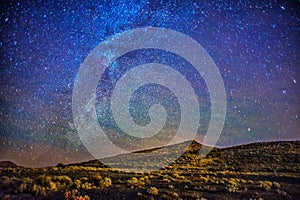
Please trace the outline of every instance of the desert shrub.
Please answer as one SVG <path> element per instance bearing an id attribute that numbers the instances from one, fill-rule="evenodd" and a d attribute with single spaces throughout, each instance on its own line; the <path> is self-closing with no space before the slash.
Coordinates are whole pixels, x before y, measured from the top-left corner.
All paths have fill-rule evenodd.
<path id="1" fill-rule="evenodd" d="M 11 177 L 6 184 L 9 185 L 9 189 L 12 191 L 10 192 L 17 193 L 19 192 L 19 187 L 22 182 L 21 179 L 20 179 L 16 177 Z"/>
<path id="2" fill-rule="evenodd" d="M 149 182 L 149 177 L 145 175 L 143 178 L 145 182 L 145 183 L 149 183 L 150 181 Z"/>
<path id="3" fill-rule="evenodd" d="M 71 178 L 66 175 L 62 175 L 60 176 L 55 176 L 53 177 L 53 181 L 55 182 L 62 187 L 69 187 L 73 185 L 73 182 Z"/>
<path id="4" fill-rule="evenodd" d="M 37 183 L 40 185 L 46 186 L 50 186 L 49 185 L 51 181 L 51 177 L 49 176 L 44 175 L 40 175 L 37 179 Z"/>
<path id="5" fill-rule="evenodd" d="M 90 200 L 90 197 L 87 195 L 86 195 L 82 198 L 85 200 Z"/>
<path id="6" fill-rule="evenodd" d="M 32 192 L 36 194 L 37 195 L 44 195 L 42 196 L 46 195 L 46 188 L 42 186 L 34 184 L 32 188 Z"/>
<path id="7" fill-rule="evenodd" d="M 155 187 L 150 187 L 147 191 L 149 194 L 154 195 L 158 195 L 158 191 L 159 192 L 157 188 Z"/>
<path id="8" fill-rule="evenodd" d="M 0 180 L 1 180 L 0 185 L 1 183 L 1 188 L 10 188 L 12 184 L 12 182 L 10 178 L 6 176 L 2 176 Z"/>
<path id="9" fill-rule="evenodd" d="M 100 175 L 95 175 L 97 176 L 91 177 L 91 179 L 90 181 L 87 177 L 83 177 L 79 179 L 81 180 L 76 179 L 74 182 L 74 184 L 75 188 L 80 189 L 90 189 L 100 187 L 102 189 L 108 187 L 109 187 L 113 184 L 112 183 L 111 179 L 107 177 L 103 179 L 102 178 Z"/>
<path id="10" fill-rule="evenodd" d="M 200 175 L 199 180 L 204 183 L 208 183 L 209 180 L 210 179 L 205 177 L 201 176 Z"/>
<path id="11" fill-rule="evenodd" d="M 144 187 L 146 183 L 147 181 L 148 183 L 148 179 L 145 179 L 145 177 L 141 177 L 138 179 L 139 185 L 139 187 Z"/>
<path id="12" fill-rule="evenodd" d="M 100 186 L 100 182 L 102 181 L 102 178 L 98 173 L 96 174 L 90 178 L 90 182 L 94 184 L 96 186 Z"/>
<path id="13" fill-rule="evenodd" d="M 179 197 L 179 194 L 175 192 L 174 192 L 171 194 L 175 197 Z"/>
<path id="14" fill-rule="evenodd" d="M 90 200 L 90 197 L 87 195 L 81 196 L 79 192 L 77 191 L 79 190 L 74 190 L 70 191 L 66 191 L 64 195 L 65 196 L 65 200 Z"/>
<path id="15" fill-rule="evenodd" d="M 80 180 L 82 182 L 88 182 L 90 180 L 86 177 L 81 177 Z"/>
<path id="16" fill-rule="evenodd" d="M 52 167 L 51 170 L 56 171 L 60 170 L 59 169 L 58 167 Z"/>
<path id="17" fill-rule="evenodd" d="M 164 176 L 166 177 L 163 177 L 163 181 L 170 183 L 171 181 L 168 176 Z"/>
<path id="18" fill-rule="evenodd" d="M 174 179 L 175 178 L 183 180 L 185 179 L 185 177 L 180 175 L 181 174 L 175 173 L 173 175 Z"/>
<path id="19" fill-rule="evenodd" d="M 96 171 L 99 169 L 96 167 L 86 166 L 85 165 L 84 170 L 89 171 Z"/>
<path id="20" fill-rule="evenodd" d="M 239 185 L 238 180 L 234 178 L 230 178 L 228 182 L 228 184 L 226 188 L 229 192 L 234 192 L 232 193 L 237 192 L 239 191 Z"/>
<path id="21" fill-rule="evenodd" d="M 264 189 L 266 191 L 268 191 L 272 189 L 272 182 L 270 181 L 259 181 L 260 187 Z"/>
<path id="22" fill-rule="evenodd" d="M 80 189 L 81 185 L 81 181 L 77 179 L 74 181 L 74 185 L 75 185 L 77 189 Z"/>
<path id="23" fill-rule="evenodd" d="M 76 197 L 80 195 L 79 191 L 75 189 L 76 190 L 72 190 L 71 192 L 68 193 L 71 195 L 71 198 L 75 199 Z M 66 193 L 67 193 L 67 192 L 66 191 Z"/>
<path id="24" fill-rule="evenodd" d="M 100 188 L 103 188 L 101 189 L 108 187 L 110 187 L 112 184 L 112 180 L 108 177 L 104 178 L 104 179 L 100 181 Z"/>
<path id="25" fill-rule="evenodd" d="M 138 197 L 141 197 L 143 194 L 139 192 L 137 194 Z"/>
<path id="26" fill-rule="evenodd" d="M 69 200 L 73 197 L 71 197 L 71 192 L 70 191 L 66 191 L 64 194 L 65 200 Z"/>
<path id="27" fill-rule="evenodd" d="M 48 190 L 49 189 L 51 191 L 57 191 L 58 190 L 57 185 L 56 183 L 52 182 L 50 182 Z"/>
<path id="28" fill-rule="evenodd" d="M 33 190 L 34 182 L 35 181 L 31 179 L 26 177 L 25 178 L 21 178 L 13 177 L 10 178 L 6 176 L 2 176 L 0 180 L 1 181 L 0 184 L 1 185 L 0 189 L 9 189 L 10 192 L 17 193 L 31 193 Z"/>
<path id="29" fill-rule="evenodd" d="M 87 182 L 86 182 L 82 184 L 81 183 L 81 188 L 84 189 L 89 190 L 93 188 L 93 185 L 91 183 Z"/>
<path id="30" fill-rule="evenodd" d="M 21 182 L 17 189 L 19 191 L 17 192 L 24 193 L 28 193 L 32 192 L 33 184 L 34 186 L 34 181 L 32 179 L 28 178 L 24 177 L 26 178 L 22 178 L 21 181 Z"/>
<path id="31" fill-rule="evenodd" d="M 131 187 L 132 188 L 137 187 L 139 183 L 137 178 L 135 177 L 133 177 L 127 181 L 127 185 Z"/>
<path id="32" fill-rule="evenodd" d="M 273 182 L 272 185 L 272 187 L 276 189 L 280 189 L 281 185 L 279 183 L 275 182 Z"/>
<path id="33" fill-rule="evenodd" d="M 138 179 L 135 177 L 133 177 L 127 181 L 127 185 L 131 187 L 131 188 L 140 187 L 138 188 L 145 186 L 145 179 L 142 178 Z"/>
<path id="34" fill-rule="evenodd" d="M 51 176 L 49 176 L 43 175 L 39 176 L 36 183 L 38 184 L 36 185 L 42 187 L 38 189 L 36 190 L 40 191 L 42 190 L 41 188 L 45 188 L 45 191 L 55 191 L 70 188 L 73 184 L 73 182 L 71 178 L 65 175 L 57 176 L 49 177 Z"/>

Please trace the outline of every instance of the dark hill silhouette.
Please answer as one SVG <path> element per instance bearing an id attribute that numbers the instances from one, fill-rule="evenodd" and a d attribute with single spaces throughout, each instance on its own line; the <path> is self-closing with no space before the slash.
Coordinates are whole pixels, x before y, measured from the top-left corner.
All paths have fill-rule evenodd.
<path id="1" fill-rule="evenodd" d="M 201 144 L 196 141 L 189 141 L 172 145 L 134 152 L 130 155 L 126 154 L 120 155 L 105 159 L 103 159 L 104 163 L 112 163 L 112 165 L 105 165 L 97 159 L 81 163 L 72 164 L 72 165 L 100 167 L 109 168 L 109 166 L 118 166 L 118 163 L 123 164 L 123 160 L 127 157 L 134 162 L 142 162 L 146 166 L 152 165 L 157 156 L 171 157 L 174 153 L 177 156 L 174 152 L 179 149 L 181 150 L 187 143 L 191 145 L 187 148 L 186 148 L 183 154 L 178 156 L 179 158 L 174 162 L 168 163 L 168 167 L 172 167 L 175 165 L 185 166 L 204 167 L 204 160 L 210 159 L 214 161 L 206 165 L 214 170 L 225 169 L 244 171 L 255 170 L 260 171 L 271 172 L 275 171 L 295 172 L 296 163 L 300 163 L 300 157 L 298 152 L 300 148 L 300 141 L 290 141 L 260 142 L 224 148 L 210 147 Z M 199 149 L 204 150 L 212 150 L 203 158 L 199 158 Z M 104 162 L 108 160 L 110 162 Z"/>
<path id="2" fill-rule="evenodd" d="M 0 161 L 0 168 L 11 168 L 18 167 L 18 165 L 11 161 Z"/>

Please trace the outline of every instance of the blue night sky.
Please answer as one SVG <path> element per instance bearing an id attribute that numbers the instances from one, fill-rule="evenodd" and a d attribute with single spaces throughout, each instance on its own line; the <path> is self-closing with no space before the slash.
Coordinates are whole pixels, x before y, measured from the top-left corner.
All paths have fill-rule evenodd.
<path id="1" fill-rule="evenodd" d="M 150 26 L 173 29 L 189 36 L 201 44 L 214 60 L 223 78 L 227 97 L 227 115 L 223 131 L 216 146 L 228 146 L 259 141 L 280 140 L 299 140 L 300 94 L 300 62 L 299 51 L 300 45 L 299 28 L 300 5 L 299 1 L 236 1 L 229 3 L 225 1 L 185 1 L 143 1 L 136 3 L 125 1 L 118 2 L 78 1 L 53 1 L 17 1 L 0 4 L 0 31 L 1 63 L 0 80 L 0 160 L 11 160 L 26 166 L 37 166 L 54 165 L 59 162 L 68 163 L 93 159 L 81 142 L 72 122 L 72 89 L 81 63 L 99 43 L 116 34 L 130 29 Z M 129 54 L 120 60 L 106 75 L 112 82 L 121 75 L 126 67 L 123 61 L 134 57 L 132 63 L 136 65 L 154 60 L 171 64 L 181 60 L 172 57 L 169 53 L 149 50 Z M 204 102 L 202 110 L 203 122 L 199 129 L 202 133 L 207 127 L 205 123 L 210 113 Z M 182 73 L 194 73 L 182 63 L 180 67 Z M 207 95 L 199 89 L 197 93 L 200 99 L 207 99 Z"/>

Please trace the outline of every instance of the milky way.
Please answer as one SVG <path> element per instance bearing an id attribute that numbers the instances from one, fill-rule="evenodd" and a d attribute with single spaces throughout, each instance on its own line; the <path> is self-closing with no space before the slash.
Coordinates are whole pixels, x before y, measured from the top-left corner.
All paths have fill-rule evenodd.
<path id="1" fill-rule="evenodd" d="M 222 76 L 227 96 L 227 115 L 223 131 L 216 146 L 228 146 L 259 141 L 300 139 L 299 128 L 300 102 L 299 75 L 300 66 L 299 49 L 299 19 L 300 5 L 298 1 L 266 1 L 256 2 L 238 1 L 230 3 L 219 1 L 204 2 L 190 1 L 183 2 L 177 1 L 143 1 L 139 3 L 121 2 L 116 3 L 92 1 L 48 1 L 42 2 L 16 1 L 12 3 L 2 3 L 0 22 L 1 45 L 0 99 L 1 103 L 0 118 L 0 160 L 12 160 L 25 166 L 37 166 L 54 165 L 59 162 L 68 163 L 91 159 L 92 157 L 83 146 L 77 134 L 72 121 L 72 90 L 80 65 L 92 49 L 101 42 L 118 33 L 135 28 L 151 26 L 172 29 L 186 34 L 201 44 L 214 60 Z M 138 58 L 130 64 L 146 63 L 150 57 L 164 63 L 165 53 L 137 52 Z M 121 67 L 117 65 L 106 73 L 112 80 L 116 79 L 123 73 Z M 209 110 L 202 104 L 202 116 L 204 116 L 204 124 L 200 125 L 201 132 L 206 129 L 205 120 L 209 119 Z M 194 73 L 186 64 L 178 67 L 182 74 Z M 176 57 L 169 64 L 176 63 Z M 201 90 L 197 92 L 201 99 Z"/>

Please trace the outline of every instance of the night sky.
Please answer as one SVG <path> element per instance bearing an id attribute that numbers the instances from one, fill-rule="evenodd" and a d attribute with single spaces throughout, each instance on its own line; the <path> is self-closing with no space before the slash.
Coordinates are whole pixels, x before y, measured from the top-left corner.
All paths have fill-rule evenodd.
<path id="1" fill-rule="evenodd" d="M 172 29 L 187 35 L 201 44 L 210 55 L 220 71 L 225 87 L 227 98 L 227 115 L 223 131 L 216 146 L 229 146 L 260 141 L 300 140 L 300 134 L 300 86 L 300 59 L 299 54 L 300 46 L 299 27 L 300 5 L 299 1 L 263 1 L 259 2 L 237 1 L 229 3 L 222 1 L 201 2 L 195 1 L 143 1 L 136 3 L 124 1 L 116 3 L 92 1 L 88 2 L 80 1 L 17 1 L 1 4 L 0 31 L 1 62 L 0 81 L 0 160 L 11 160 L 23 166 L 40 166 L 55 165 L 60 162 L 68 163 L 94 159 L 82 144 L 74 126 L 72 116 L 72 91 L 80 65 L 88 55 L 99 43 L 116 34 L 131 29 L 151 26 Z M 167 52 L 156 51 L 150 49 L 130 53 L 121 58 L 106 73 L 104 78 L 113 83 L 127 70 L 135 65 L 154 61 L 172 65 L 187 77 L 194 72 L 183 60 Z M 199 128 L 199 135 L 206 130 L 210 112 L 209 107 L 209 100 L 203 80 L 191 80 L 196 87 L 196 94 L 203 100 L 201 110 L 202 122 Z M 114 84 L 99 85 L 98 90 L 110 88 Z M 176 107 L 176 103 L 172 102 L 170 109 Z M 164 95 L 170 95 L 167 90 Z M 138 101 L 137 97 L 132 101 Z"/>

